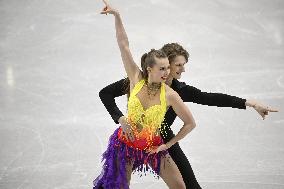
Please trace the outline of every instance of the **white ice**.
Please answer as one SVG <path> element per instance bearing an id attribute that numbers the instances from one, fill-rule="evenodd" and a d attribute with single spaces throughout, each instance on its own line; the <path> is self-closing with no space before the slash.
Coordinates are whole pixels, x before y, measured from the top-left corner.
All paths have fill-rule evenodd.
<path id="1" fill-rule="evenodd" d="M 113 17 L 98 14 L 103 7 L 102 1 L 48 0 L 0 0 L 0 189 L 75 189 L 92 188 L 92 181 L 101 171 L 101 154 L 105 150 L 109 136 L 117 126 L 112 120 L 98 97 L 98 93 L 104 86 L 122 78 L 125 74 L 116 42 Z M 139 63 L 140 55 L 152 48 L 160 48 L 164 43 L 177 42 L 184 46 L 190 53 L 190 59 L 182 80 L 206 92 L 220 92 L 248 99 L 255 99 L 279 109 L 280 113 L 271 113 L 264 122 L 252 108 L 245 110 L 211 107 L 187 103 L 197 122 L 197 128 L 180 142 L 192 166 L 198 181 L 204 189 L 284 189 L 284 115 L 281 109 L 284 104 L 284 53 L 283 49 L 284 23 L 284 0 L 251 0 L 247 1 L 229 0 L 198 1 L 194 0 L 153 0 L 149 1 L 133 0 L 112 0 L 111 2 L 121 13 L 129 38 L 134 58 Z M 167 188 L 162 180 L 156 180 L 150 176 L 140 178 L 133 174 L 130 188 L 138 189 Z M 125 113 L 126 97 L 116 99 L 119 106 Z M 183 123 L 177 119 L 172 128 L 177 132 Z"/>

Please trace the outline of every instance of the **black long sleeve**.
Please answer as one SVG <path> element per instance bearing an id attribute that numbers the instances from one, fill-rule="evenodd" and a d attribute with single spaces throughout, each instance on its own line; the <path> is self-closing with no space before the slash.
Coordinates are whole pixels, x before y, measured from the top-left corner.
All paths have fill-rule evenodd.
<path id="1" fill-rule="evenodd" d="M 118 120 L 123 114 L 118 107 L 115 101 L 115 97 L 118 97 L 126 94 L 124 88 L 124 80 L 126 79 L 122 79 L 120 80 L 115 82 L 105 87 L 99 92 L 99 96 L 102 102 L 109 113 L 116 124 L 120 123 L 118 121 Z"/>
<path id="2" fill-rule="evenodd" d="M 186 85 L 184 85 L 184 86 L 180 88 L 179 92 L 178 92 L 184 102 L 193 102 L 199 104 L 207 105 L 209 106 L 228 107 L 236 108 L 241 109 L 246 109 L 245 103 L 247 99 L 243 99 L 238 97 L 220 93 L 211 93 L 203 92 L 200 90 L 192 86 Z"/>
<path id="3" fill-rule="evenodd" d="M 184 102 L 191 102 L 210 106 L 227 107 L 237 108 L 242 109 L 246 109 L 245 103 L 246 99 L 243 99 L 238 97 L 220 93 L 211 93 L 203 92 L 199 89 L 192 86 L 187 85 L 183 82 L 179 82 L 178 80 L 174 79 L 171 86 L 181 97 Z M 118 124 L 118 119 L 123 115 L 117 106 L 115 102 L 115 97 L 121 96 L 126 94 L 124 88 L 124 79 L 115 82 L 109 85 L 102 89 L 99 93 L 101 100 L 109 113 L 116 124 Z M 177 115 L 174 112 L 171 107 L 167 112 L 165 116 L 165 120 L 168 126 L 172 125 Z"/>

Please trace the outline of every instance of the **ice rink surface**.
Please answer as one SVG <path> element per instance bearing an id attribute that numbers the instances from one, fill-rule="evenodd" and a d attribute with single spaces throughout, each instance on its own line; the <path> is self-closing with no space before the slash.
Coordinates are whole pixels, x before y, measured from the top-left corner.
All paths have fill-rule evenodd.
<path id="1" fill-rule="evenodd" d="M 83 189 L 92 188 L 92 181 L 101 171 L 101 155 L 106 148 L 109 135 L 119 126 L 114 123 L 98 97 L 98 93 L 104 86 L 122 78 L 125 74 L 116 42 L 113 17 L 98 14 L 103 7 L 102 1 L 76 0 L 0 0 L 0 185 L 0 189 Z M 250 0 L 246 1 L 230 0 L 175 0 L 112 0 L 113 6 L 120 10 L 129 39 L 133 55 L 138 64 L 142 54 L 152 48 L 160 48 L 164 43 L 177 42 L 184 46 L 190 53 L 190 59 L 181 80 L 204 91 L 225 93 L 248 99 L 256 99 L 280 110 L 280 113 L 271 113 L 264 121 L 251 107 L 245 110 L 211 107 L 187 103 L 197 123 L 197 127 L 180 143 L 192 166 L 198 181 L 203 189 L 284 189 L 284 114 L 282 108 L 284 104 L 284 50 L 283 46 L 284 26 L 284 0 Z M 151 175 L 140 178 L 133 174 L 131 184 L 132 189 L 158 189 L 167 188 L 162 180 L 155 180 Z M 117 103 L 122 110 L 126 111 L 126 97 L 117 98 Z M 182 122 L 178 118 L 172 127 L 176 133 L 181 127 Z"/>

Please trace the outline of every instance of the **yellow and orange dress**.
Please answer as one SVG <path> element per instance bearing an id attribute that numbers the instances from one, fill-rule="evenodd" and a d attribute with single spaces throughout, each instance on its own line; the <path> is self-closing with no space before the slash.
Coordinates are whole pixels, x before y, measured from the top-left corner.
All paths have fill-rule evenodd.
<path id="1" fill-rule="evenodd" d="M 160 130 L 166 111 L 167 104 L 166 103 L 165 85 L 163 82 L 160 90 L 160 104 L 154 105 L 144 110 L 144 109 L 137 95 L 137 93 L 141 90 L 145 83 L 145 79 L 143 79 L 136 83 L 130 94 L 128 102 L 128 114 L 127 118 L 135 137 L 134 141 L 127 140 L 122 134 L 122 127 L 118 127 L 110 138 L 107 150 L 104 152 L 102 161 L 105 161 L 101 175 L 94 180 L 94 189 L 98 189 L 102 187 L 105 189 L 111 188 L 112 189 L 123 187 L 124 188 L 129 188 L 127 183 L 126 172 L 126 167 L 127 163 L 133 163 L 133 168 L 131 170 L 146 174 L 147 170 L 155 174 L 154 175 L 158 177 L 160 170 L 160 166 L 161 158 L 165 156 L 168 152 L 164 151 L 150 155 L 145 151 L 151 148 L 163 144 L 163 141 L 160 135 Z"/>

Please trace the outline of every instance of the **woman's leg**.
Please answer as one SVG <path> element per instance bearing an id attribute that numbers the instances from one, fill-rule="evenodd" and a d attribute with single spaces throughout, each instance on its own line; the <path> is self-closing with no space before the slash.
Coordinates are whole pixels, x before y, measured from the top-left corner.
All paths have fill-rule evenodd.
<path id="1" fill-rule="evenodd" d="M 111 135 L 107 149 L 103 154 L 103 158 L 104 162 L 103 169 L 100 175 L 93 181 L 94 187 L 93 186 L 94 189 L 111 188 L 115 188 L 128 189 L 132 170 L 133 162 L 128 154 L 129 147 L 118 139 L 118 133 L 119 129 L 116 129 L 113 135 Z"/>
<path id="2" fill-rule="evenodd" d="M 133 160 L 129 158 L 126 158 L 125 161 L 125 166 L 126 176 L 128 187 L 130 184 L 131 176 L 132 174 Z M 117 158 L 116 163 L 116 171 L 117 169 L 116 176 L 118 176 L 120 174 L 121 168 L 120 169 L 121 165 L 121 162 L 119 158 L 120 157 L 115 157 Z M 120 189 L 126 189 L 122 186 L 120 186 Z"/>
<path id="3" fill-rule="evenodd" d="M 195 177 L 194 173 L 190 164 L 187 158 L 180 147 L 178 143 L 177 143 L 172 146 L 172 147 L 168 149 L 168 151 L 171 157 L 176 164 L 183 178 L 183 180 L 185 183 L 187 189 L 201 189 L 201 188 Z"/>
<path id="4" fill-rule="evenodd" d="M 181 174 L 177 166 L 170 156 L 170 155 L 167 154 L 164 158 L 163 156 L 161 160 L 160 171 L 160 177 L 163 179 L 170 189 L 186 189 L 186 187 Z"/>
<path id="5" fill-rule="evenodd" d="M 131 160 L 129 160 L 126 165 L 127 176 L 128 186 L 130 185 L 131 175 L 132 175 L 133 161 Z"/>

